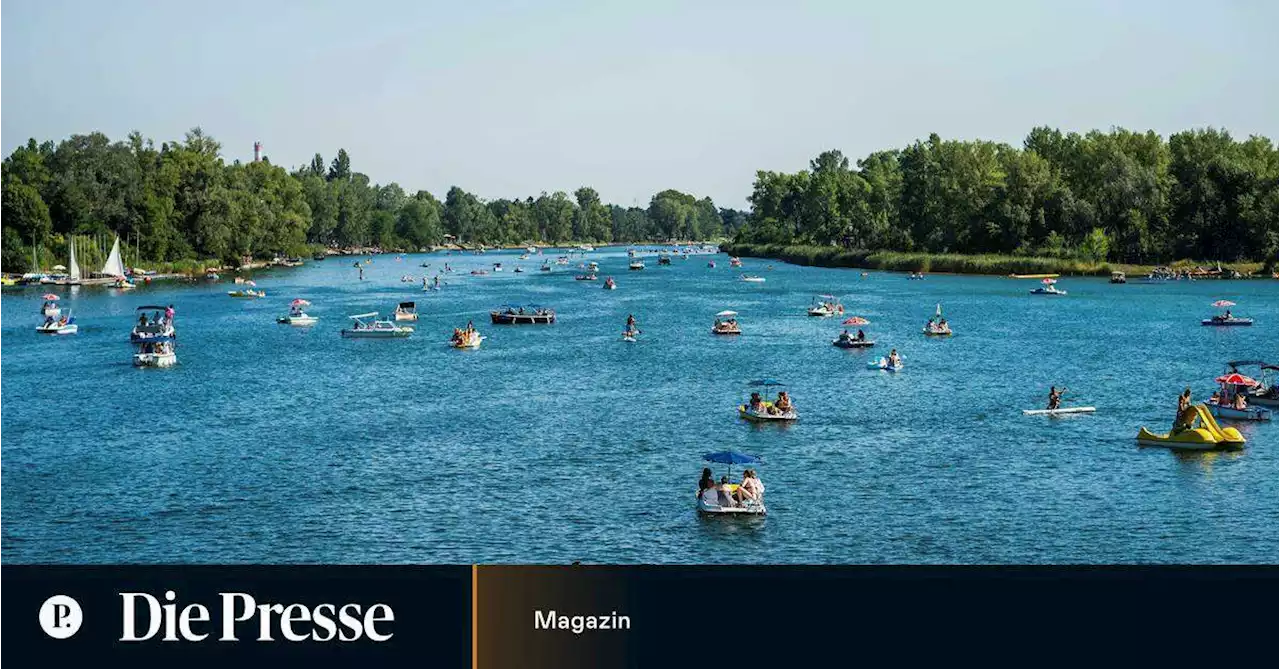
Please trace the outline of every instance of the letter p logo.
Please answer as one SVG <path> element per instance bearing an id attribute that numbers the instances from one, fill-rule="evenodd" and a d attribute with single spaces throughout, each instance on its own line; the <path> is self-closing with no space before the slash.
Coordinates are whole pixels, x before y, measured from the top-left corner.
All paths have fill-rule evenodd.
<path id="1" fill-rule="evenodd" d="M 39 622 L 44 632 L 49 636 L 56 639 L 65 639 L 74 635 L 79 629 L 83 620 L 81 608 L 77 601 L 67 595 L 55 595 L 46 600 L 42 605 L 39 612 Z"/>

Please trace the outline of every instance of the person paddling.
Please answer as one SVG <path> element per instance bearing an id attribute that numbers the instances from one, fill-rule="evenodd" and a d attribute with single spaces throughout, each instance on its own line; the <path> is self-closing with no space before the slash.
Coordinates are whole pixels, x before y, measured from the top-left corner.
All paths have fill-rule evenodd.
<path id="1" fill-rule="evenodd" d="M 1048 401 L 1047 409 L 1052 411 L 1060 408 L 1062 395 L 1066 389 L 1058 390 L 1053 386 L 1051 386 Z"/>

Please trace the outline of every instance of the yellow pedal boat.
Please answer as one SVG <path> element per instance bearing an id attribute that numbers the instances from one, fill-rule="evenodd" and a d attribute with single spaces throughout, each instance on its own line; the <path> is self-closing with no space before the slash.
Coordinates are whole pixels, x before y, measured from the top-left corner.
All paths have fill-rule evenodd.
<path id="1" fill-rule="evenodd" d="M 1237 429 L 1232 427 L 1222 428 L 1204 405 L 1198 404 L 1192 406 L 1188 411 L 1194 412 L 1187 428 L 1172 431 L 1166 434 L 1156 434 L 1141 426 L 1137 439 L 1141 445 L 1158 446 L 1183 450 L 1205 450 L 1238 449 L 1243 447 L 1246 440 Z"/>

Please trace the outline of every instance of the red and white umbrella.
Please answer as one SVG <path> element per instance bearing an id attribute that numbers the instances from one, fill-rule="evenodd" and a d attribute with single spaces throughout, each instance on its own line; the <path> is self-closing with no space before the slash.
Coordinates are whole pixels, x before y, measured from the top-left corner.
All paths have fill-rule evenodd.
<path id="1" fill-rule="evenodd" d="M 1051 285 L 1056 284 L 1056 280 L 1052 278 L 1046 278 L 1042 280 L 1042 284 L 1047 285 Z"/>
<path id="2" fill-rule="evenodd" d="M 1233 302 L 1228 300 L 1220 300 L 1213 302 L 1211 306 L 1222 308 L 1234 306 L 1237 304 Z"/>
<path id="3" fill-rule="evenodd" d="M 1251 378 L 1238 373 L 1231 373 L 1217 378 L 1215 381 L 1221 384 L 1238 386 L 1253 387 L 1259 385 L 1259 382 Z"/>
<path id="4" fill-rule="evenodd" d="M 49 301 L 55 301 L 59 299 L 59 296 L 55 294 L 50 293 L 43 295 L 43 299 Z"/>
<path id="5" fill-rule="evenodd" d="M 310 302 L 304 299 L 299 298 L 290 302 L 291 306 L 311 306 Z"/>
<path id="6" fill-rule="evenodd" d="M 852 316 L 841 323 L 847 325 L 853 325 L 860 326 L 869 324 L 868 320 L 862 317 L 856 316 Z"/>

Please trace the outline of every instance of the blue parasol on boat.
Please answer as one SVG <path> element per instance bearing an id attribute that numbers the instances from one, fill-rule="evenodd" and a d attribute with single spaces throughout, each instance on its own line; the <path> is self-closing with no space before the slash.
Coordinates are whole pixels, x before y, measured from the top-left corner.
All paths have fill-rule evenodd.
<path id="1" fill-rule="evenodd" d="M 769 378 L 759 379 L 748 382 L 748 386 L 759 387 L 771 387 L 784 386 L 787 385 L 775 379 Z"/>
<path id="2" fill-rule="evenodd" d="M 731 465 L 736 464 L 750 464 L 763 462 L 761 457 L 729 451 L 721 451 L 704 454 L 703 459 L 708 462 Z"/>

